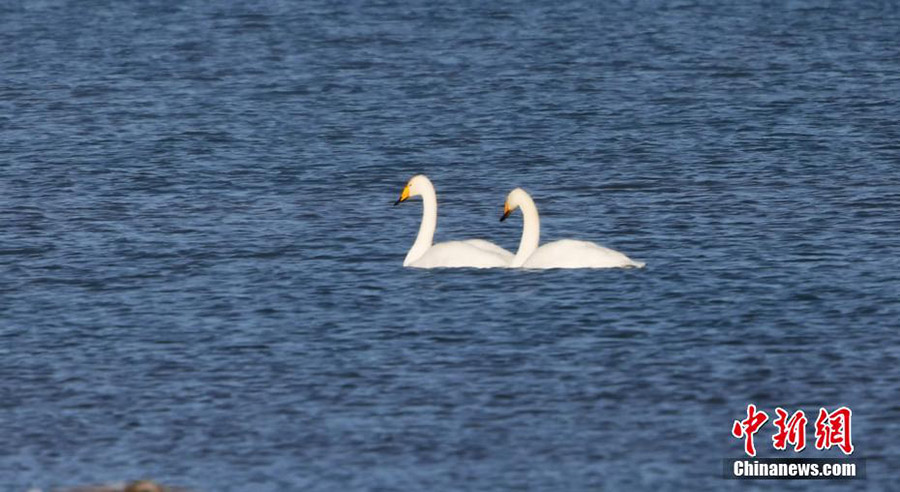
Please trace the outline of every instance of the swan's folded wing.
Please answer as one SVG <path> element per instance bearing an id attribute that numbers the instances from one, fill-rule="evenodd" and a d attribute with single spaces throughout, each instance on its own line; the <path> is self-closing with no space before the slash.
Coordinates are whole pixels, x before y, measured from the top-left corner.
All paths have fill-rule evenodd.
<path id="1" fill-rule="evenodd" d="M 635 262 L 622 253 L 587 241 L 565 239 L 547 243 L 541 246 L 531 255 L 523 266 L 527 268 L 603 268 L 636 267 L 640 268 L 645 265 L 640 262 Z"/>
<path id="2" fill-rule="evenodd" d="M 508 261 L 501 255 L 478 247 L 463 241 L 451 241 L 433 245 L 427 252 L 409 266 L 417 268 L 457 268 L 461 267 L 480 268 L 502 268 L 508 266 Z"/>
<path id="3" fill-rule="evenodd" d="M 495 244 L 485 240 L 479 239 L 469 239 L 469 240 L 460 241 L 488 252 L 496 254 L 506 259 L 510 263 L 514 257 L 514 254 L 503 248 Z"/>

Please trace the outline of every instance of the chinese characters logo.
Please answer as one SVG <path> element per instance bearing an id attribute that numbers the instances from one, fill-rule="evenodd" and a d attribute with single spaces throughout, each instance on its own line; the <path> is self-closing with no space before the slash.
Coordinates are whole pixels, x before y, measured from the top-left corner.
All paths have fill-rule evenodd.
<path id="1" fill-rule="evenodd" d="M 815 449 L 826 450 L 836 445 L 845 455 L 850 455 L 854 449 L 851 438 L 851 423 L 852 411 L 847 407 L 841 407 L 830 413 L 824 408 L 820 408 L 815 424 Z M 774 448 L 778 450 L 786 450 L 788 445 L 792 445 L 794 452 L 798 453 L 806 447 L 806 427 L 808 420 L 803 410 L 799 410 L 792 414 L 779 407 L 775 411 L 777 416 L 772 423 L 778 429 L 772 438 Z M 747 417 L 743 420 L 735 420 L 732 429 L 732 436 L 739 439 L 744 439 L 744 449 L 746 454 L 752 457 L 756 457 L 756 448 L 754 442 L 754 436 L 770 418 L 766 411 L 758 410 L 753 403 L 747 406 Z"/>

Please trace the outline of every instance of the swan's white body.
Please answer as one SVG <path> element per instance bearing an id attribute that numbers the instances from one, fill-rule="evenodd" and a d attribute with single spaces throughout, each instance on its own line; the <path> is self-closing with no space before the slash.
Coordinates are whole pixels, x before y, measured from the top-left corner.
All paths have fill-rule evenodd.
<path id="1" fill-rule="evenodd" d="M 509 193 L 505 204 L 504 219 L 516 208 L 521 208 L 523 216 L 523 231 L 518 250 L 509 266 L 536 269 L 565 268 L 589 268 L 644 267 L 645 263 L 632 260 L 622 253 L 590 242 L 567 239 L 551 242 L 539 247 L 540 233 L 540 221 L 537 209 L 530 195 L 522 189 L 518 188 Z"/>
<path id="2" fill-rule="evenodd" d="M 643 267 L 644 263 L 632 260 L 622 253 L 587 241 L 565 239 L 544 244 L 536 249 L 521 266 L 525 268 L 543 269 L 554 268 L 590 268 Z"/>
<path id="3" fill-rule="evenodd" d="M 418 268 L 443 268 L 462 267 L 485 268 L 503 268 L 508 266 L 514 255 L 493 244 L 494 248 L 499 248 L 502 252 L 492 248 L 485 248 L 483 244 L 489 242 L 481 240 L 467 240 L 465 241 L 454 241 L 444 242 L 432 245 L 423 255 L 412 261 L 408 254 L 403 266 Z"/>
<path id="4" fill-rule="evenodd" d="M 463 267 L 488 268 L 507 267 L 514 257 L 512 253 L 490 242 L 479 239 L 446 242 L 433 244 L 433 237 L 436 229 L 437 215 L 437 202 L 435 190 L 429 179 L 423 175 L 417 175 L 412 178 L 404 189 L 397 204 L 413 196 L 423 196 L 423 216 L 418 234 L 403 263 L 404 267 L 427 268 L 444 268 Z"/>

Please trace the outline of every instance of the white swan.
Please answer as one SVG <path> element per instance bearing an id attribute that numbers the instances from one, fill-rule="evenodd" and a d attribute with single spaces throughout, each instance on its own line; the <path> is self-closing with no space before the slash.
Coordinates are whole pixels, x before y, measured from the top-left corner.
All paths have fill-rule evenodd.
<path id="1" fill-rule="evenodd" d="M 519 187 L 508 194 L 504 207 L 504 212 L 500 220 L 505 220 L 516 208 L 521 208 L 523 216 L 523 230 L 518 250 L 509 266 L 538 269 L 561 268 L 585 268 L 644 267 L 645 263 L 632 260 L 622 253 L 590 242 L 567 239 L 551 242 L 539 247 L 540 231 L 540 223 L 538 211 L 530 195 Z"/>
<path id="2" fill-rule="evenodd" d="M 507 267 L 514 257 L 512 253 L 490 242 L 479 239 L 446 242 L 433 244 L 433 237 L 435 232 L 437 219 L 437 202 L 435 190 L 430 180 L 425 175 L 416 175 L 406 184 L 394 206 L 414 196 L 423 196 L 423 217 L 416 240 L 406 256 L 403 265 L 407 267 L 426 268 L 455 267 L 471 267 L 480 268 Z"/>

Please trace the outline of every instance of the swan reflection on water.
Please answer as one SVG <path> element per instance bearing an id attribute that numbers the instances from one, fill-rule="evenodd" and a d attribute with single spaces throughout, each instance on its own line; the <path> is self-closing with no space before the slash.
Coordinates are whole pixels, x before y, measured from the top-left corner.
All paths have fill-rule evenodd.
<path id="1" fill-rule="evenodd" d="M 148 480 L 139 480 L 128 483 L 126 482 L 92 486 L 84 486 L 65 489 L 54 489 L 54 492 L 191 492 L 184 488 L 164 486 Z M 43 492 L 39 489 L 30 489 L 26 492 Z"/>

